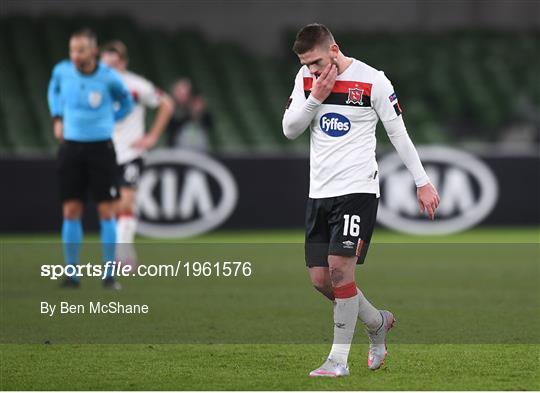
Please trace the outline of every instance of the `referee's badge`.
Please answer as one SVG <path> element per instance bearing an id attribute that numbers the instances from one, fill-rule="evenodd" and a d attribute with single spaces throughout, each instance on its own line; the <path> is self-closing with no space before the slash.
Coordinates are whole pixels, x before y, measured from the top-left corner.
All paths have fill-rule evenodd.
<path id="1" fill-rule="evenodd" d="M 102 94 L 98 91 L 91 91 L 88 96 L 88 102 L 90 106 L 90 107 L 95 108 L 99 107 L 101 105 L 102 101 Z"/>
<path id="2" fill-rule="evenodd" d="M 346 99 L 346 104 L 355 104 L 362 105 L 362 101 L 364 89 L 354 88 L 349 88 L 348 97 L 347 101 Z"/>

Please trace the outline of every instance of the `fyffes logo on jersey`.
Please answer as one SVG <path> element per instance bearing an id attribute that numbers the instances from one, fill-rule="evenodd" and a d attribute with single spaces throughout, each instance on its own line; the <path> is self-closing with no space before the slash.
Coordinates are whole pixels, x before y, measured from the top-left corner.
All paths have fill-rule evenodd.
<path id="1" fill-rule="evenodd" d="M 218 226 L 228 218 L 236 206 L 238 195 L 236 182 L 229 171 L 221 163 L 206 155 L 192 151 L 175 149 L 171 150 L 162 149 L 154 151 L 145 158 L 145 167 L 139 183 L 137 195 L 137 205 L 139 216 L 138 232 L 145 236 L 166 238 L 191 236 L 208 231 Z"/>
<path id="2" fill-rule="evenodd" d="M 445 147 L 431 146 L 418 148 L 418 152 L 428 175 L 439 193 L 441 201 L 434 221 L 427 219 L 425 214 L 420 214 L 416 194 L 416 188 L 412 178 L 396 152 L 387 155 L 379 162 L 379 169 L 381 180 L 381 195 L 377 220 L 387 227 L 406 233 L 429 235 L 437 235 L 453 233 L 472 227 L 482 221 L 493 209 L 498 198 L 498 186 L 497 181 L 491 170 L 481 161 L 471 154 L 458 150 Z"/>
<path id="3" fill-rule="evenodd" d="M 323 132 L 330 136 L 335 137 L 340 137 L 346 134 L 350 131 L 351 127 L 351 123 L 348 118 L 338 113 L 325 113 L 320 119 L 320 127 Z"/>

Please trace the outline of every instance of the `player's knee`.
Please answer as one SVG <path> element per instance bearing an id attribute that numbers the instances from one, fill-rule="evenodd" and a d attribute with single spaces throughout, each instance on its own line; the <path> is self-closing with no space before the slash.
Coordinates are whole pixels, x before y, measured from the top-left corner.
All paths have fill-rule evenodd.
<path id="1" fill-rule="evenodd" d="M 356 259 L 352 257 L 348 257 L 333 255 L 328 256 L 330 279 L 332 283 L 332 286 L 336 287 L 345 284 L 349 282 L 354 281 L 354 275 L 356 263 Z"/>
<path id="2" fill-rule="evenodd" d="M 65 219 L 72 220 L 80 219 L 82 215 L 83 206 L 81 202 L 75 201 L 68 201 L 63 204 L 63 216 Z"/>
<path id="3" fill-rule="evenodd" d="M 71 220 L 76 220 L 80 219 L 82 214 L 81 214 L 74 210 L 64 210 L 64 214 L 63 215 L 64 219 Z"/>
<path id="4" fill-rule="evenodd" d="M 313 285 L 315 289 L 322 292 L 331 287 L 330 283 L 322 277 L 315 277 L 317 278 L 312 278 L 312 285 Z"/>
<path id="5" fill-rule="evenodd" d="M 115 213 L 114 204 L 111 202 L 103 202 L 99 204 L 98 205 L 98 214 L 101 220 L 109 220 L 115 217 Z"/>
<path id="6" fill-rule="evenodd" d="M 345 277 L 345 273 L 344 269 L 340 266 L 333 266 L 331 267 L 330 268 L 330 278 L 333 286 L 336 287 L 340 285 L 344 282 Z"/>
<path id="7" fill-rule="evenodd" d="M 127 215 L 129 216 L 134 215 L 135 208 L 136 207 L 131 204 L 123 202 L 120 202 L 117 207 L 116 211 L 117 215 Z"/>
<path id="8" fill-rule="evenodd" d="M 328 273 L 328 271 L 324 272 L 325 271 L 315 271 L 312 269 L 310 269 L 310 277 L 312 284 L 314 288 L 322 292 L 328 289 L 329 287 L 331 290 L 331 284 L 330 279 Z"/>
<path id="9" fill-rule="evenodd" d="M 110 213 L 112 214 L 105 213 L 103 214 L 99 214 L 100 221 L 101 220 L 110 220 L 117 217 L 115 216 L 117 215 Z"/>
<path id="10" fill-rule="evenodd" d="M 121 197 L 117 204 L 117 215 L 133 215 L 135 211 L 135 194 L 133 190 L 124 186 L 121 190 Z"/>
<path id="11" fill-rule="evenodd" d="M 126 204 L 133 204 L 135 200 L 135 190 L 134 188 L 126 187 L 122 187 L 120 191 L 121 199 L 122 202 Z"/>

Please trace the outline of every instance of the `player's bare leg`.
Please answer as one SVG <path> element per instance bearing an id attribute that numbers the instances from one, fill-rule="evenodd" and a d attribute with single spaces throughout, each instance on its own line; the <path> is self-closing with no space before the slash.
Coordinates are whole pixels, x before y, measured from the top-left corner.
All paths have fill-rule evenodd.
<path id="1" fill-rule="evenodd" d="M 66 265 L 77 265 L 79 262 L 80 248 L 83 235 L 81 220 L 83 209 L 83 201 L 72 199 L 63 202 L 62 208 L 63 212 L 62 238 L 64 253 L 64 260 Z M 79 277 L 74 276 L 72 277 L 66 277 L 61 286 L 65 288 L 77 288 L 80 284 Z"/>
<path id="2" fill-rule="evenodd" d="M 83 202 L 79 200 L 68 200 L 63 203 L 63 215 L 64 219 L 80 219 L 82 215 L 83 209 Z"/>
<path id="3" fill-rule="evenodd" d="M 115 215 L 115 210 L 114 201 L 102 201 L 97 204 L 97 209 L 99 218 L 102 220 L 107 220 L 114 219 Z"/>
<path id="4" fill-rule="evenodd" d="M 116 203 L 117 226 L 117 241 L 116 258 L 124 264 L 134 267 L 137 262 L 137 257 L 134 245 L 134 241 L 137 222 L 135 212 L 135 204 L 136 190 L 131 187 L 120 187 L 120 200 Z"/>
<path id="5" fill-rule="evenodd" d="M 355 329 L 358 313 L 358 302 L 359 298 L 355 281 L 355 269 L 357 258 L 331 255 L 328 258 L 330 279 L 332 284 L 335 301 L 334 314 L 334 338 L 332 347 L 327 360 L 322 366 L 310 373 L 311 377 L 336 377 L 349 375 L 347 361 Z"/>
<path id="6" fill-rule="evenodd" d="M 135 210 L 135 200 L 136 190 L 130 187 L 120 187 L 120 199 L 117 201 L 116 206 L 117 214 L 133 213 Z"/>
<path id="7" fill-rule="evenodd" d="M 116 235 L 115 205 L 114 201 L 103 201 L 98 203 L 97 208 L 100 221 L 100 229 L 102 248 L 102 255 L 104 263 L 115 260 Z M 104 287 L 117 290 L 120 289 L 120 285 L 115 281 L 110 268 L 105 273 L 105 277 L 103 281 Z"/>
<path id="8" fill-rule="evenodd" d="M 333 302 L 334 300 L 334 294 L 330 277 L 330 271 L 328 267 L 322 266 L 313 266 L 308 268 L 308 272 L 310 276 L 311 281 L 315 289 L 316 289 L 326 297 Z"/>

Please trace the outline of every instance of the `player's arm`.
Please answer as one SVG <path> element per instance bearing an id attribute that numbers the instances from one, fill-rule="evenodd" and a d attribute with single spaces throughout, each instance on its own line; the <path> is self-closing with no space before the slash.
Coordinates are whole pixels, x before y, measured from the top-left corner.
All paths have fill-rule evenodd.
<path id="1" fill-rule="evenodd" d="M 56 65 L 52 72 L 51 78 L 49 82 L 48 89 L 48 103 L 51 116 L 53 120 L 53 126 L 54 134 L 57 139 L 61 141 L 63 140 L 63 122 L 62 118 L 63 114 L 63 109 L 61 95 L 61 74 L 60 65 Z"/>
<path id="2" fill-rule="evenodd" d="M 134 148 L 145 150 L 152 148 L 158 141 L 168 124 L 174 111 L 174 102 L 170 96 L 163 92 L 159 92 L 153 85 L 149 83 L 146 90 L 141 96 L 141 100 L 144 105 L 153 108 L 157 108 L 157 112 L 154 120 L 148 132 L 140 139 L 136 141 L 133 145 Z"/>
<path id="3" fill-rule="evenodd" d="M 121 120 L 125 117 L 132 111 L 134 106 L 134 102 L 131 94 L 124 83 L 121 78 L 116 71 L 110 70 L 109 88 L 114 102 L 118 102 L 119 106 L 117 110 L 115 110 L 114 115 L 115 121 Z"/>
<path id="4" fill-rule="evenodd" d="M 306 100 L 304 94 L 302 69 L 297 75 L 295 81 L 295 85 L 284 114 L 282 123 L 284 135 L 289 139 L 295 139 L 303 133 L 309 125 L 316 113 L 317 109 L 328 96 L 333 88 L 337 74 L 337 67 L 330 63 L 319 77 L 315 79 L 313 85 L 311 93 Z"/>
<path id="5" fill-rule="evenodd" d="M 435 188 L 431 183 L 424 169 L 417 152 L 409 136 L 404 123 L 397 97 L 391 84 L 386 77 L 382 75 L 379 82 L 374 85 L 372 94 L 374 99 L 373 105 L 383 123 L 390 140 L 401 159 L 413 177 L 417 188 L 417 196 L 421 213 L 427 211 L 430 218 L 434 219 L 435 211 L 441 201 Z"/>
<path id="6" fill-rule="evenodd" d="M 430 218 L 434 219 L 435 211 L 441 201 L 435 188 L 431 183 L 423 167 L 417 152 L 407 132 L 402 116 L 401 115 L 396 118 L 383 123 L 391 142 L 395 148 L 403 162 L 413 176 L 417 189 L 417 197 L 421 213 L 427 211 Z"/>

